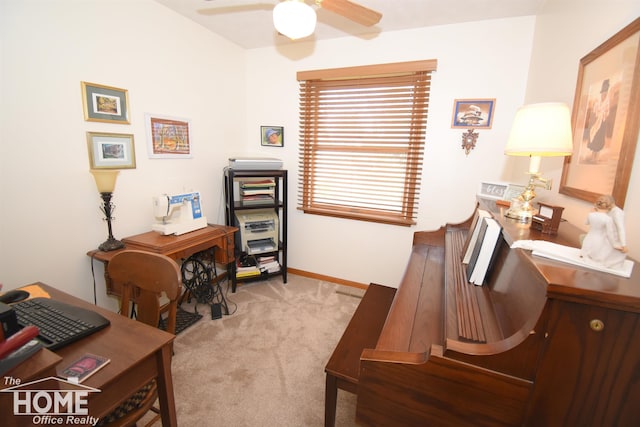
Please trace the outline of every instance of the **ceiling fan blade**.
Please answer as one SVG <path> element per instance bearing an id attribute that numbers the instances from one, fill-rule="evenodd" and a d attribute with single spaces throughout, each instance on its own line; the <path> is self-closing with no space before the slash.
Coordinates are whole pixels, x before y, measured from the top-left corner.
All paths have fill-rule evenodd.
<path id="1" fill-rule="evenodd" d="M 380 21 L 382 14 L 378 12 L 360 5 L 348 0 L 317 0 L 317 3 L 323 8 L 340 15 L 357 23 L 366 26 L 372 26 L 376 24 Z"/>

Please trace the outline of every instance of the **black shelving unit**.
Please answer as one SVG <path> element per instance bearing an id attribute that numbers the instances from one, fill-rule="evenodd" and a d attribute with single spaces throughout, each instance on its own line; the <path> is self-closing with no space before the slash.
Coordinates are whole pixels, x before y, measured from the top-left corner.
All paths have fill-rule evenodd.
<path id="1" fill-rule="evenodd" d="M 237 283 L 260 280 L 275 276 L 281 275 L 283 282 L 287 283 L 287 197 L 288 193 L 287 170 L 256 170 L 234 169 L 228 167 L 224 169 L 225 213 L 226 225 L 237 226 L 236 211 L 257 211 L 272 210 L 277 214 L 279 225 L 279 236 L 276 250 L 262 253 L 261 256 L 274 256 L 280 264 L 280 271 L 271 273 L 265 273 L 255 276 L 238 278 L 236 274 L 236 264 L 232 265 L 229 273 L 232 283 L 232 292 L 236 291 Z M 260 201 L 244 202 L 240 194 L 240 184 L 244 180 L 249 181 L 263 178 L 274 180 L 274 188 L 273 197 L 268 200 Z M 242 230 L 239 230 L 236 238 L 235 253 L 236 259 L 240 259 L 243 249 L 240 243 Z"/>

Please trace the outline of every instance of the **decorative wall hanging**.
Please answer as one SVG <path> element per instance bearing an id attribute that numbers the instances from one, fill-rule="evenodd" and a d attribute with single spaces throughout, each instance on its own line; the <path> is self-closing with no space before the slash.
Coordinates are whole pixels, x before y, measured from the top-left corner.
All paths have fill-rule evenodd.
<path id="1" fill-rule="evenodd" d="M 455 99 L 454 104 L 451 128 L 464 128 L 468 130 L 463 133 L 461 146 L 467 156 L 471 150 L 475 148 L 479 134 L 473 129 L 490 129 L 492 126 L 495 104 L 496 99 Z"/>
<path id="2" fill-rule="evenodd" d="M 84 117 L 86 121 L 107 122 L 114 123 L 129 124 L 128 90 L 123 89 L 91 83 L 81 82 L 83 102 Z"/>
<path id="3" fill-rule="evenodd" d="M 134 139 L 133 135 L 129 134 L 104 133 L 94 132 L 87 132 L 87 139 L 90 164 L 90 169 L 134 169 L 136 166 L 135 158 Z"/>
<path id="4" fill-rule="evenodd" d="M 188 158 L 192 157 L 192 146 L 190 138 L 190 121 L 187 119 L 151 114 L 145 114 L 148 148 L 148 153 L 150 158 Z"/>
<path id="5" fill-rule="evenodd" d="M 470 150 L 474 149 L 479 135 L 476 131 L 474 134 L 474 129 L 470 129 L 463 133 L 462 138 L 462 147 L 465 151 L 465 154 L 468 155 Z"/>
<path id="6" fill-rule="evenodd" d="M 638 18 L 581 59 L 578 74 L 577 86 L 573 106 L 572 122 L 573 126 L 573 155 L 565 159 L 559 193 L 587 201 L 595 202 L 600 195 L 612 195 L 618 206 L 624 207 L 637 142 L 640 122 L 640 22 Z"/>
<path id="7" fill-rule="evenodd" d="M 261 126 L 261 146 L 283 147 L 284 141 L 284 128 L 277 126 Z"/>

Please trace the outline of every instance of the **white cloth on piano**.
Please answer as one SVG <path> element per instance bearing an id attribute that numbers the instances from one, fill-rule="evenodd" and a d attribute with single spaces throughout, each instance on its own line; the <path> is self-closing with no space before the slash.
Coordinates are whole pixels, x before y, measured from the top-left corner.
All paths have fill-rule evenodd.
<path id="1" fill-rule="evenodd" d="M 634 262 L 630 260 L 626 259 L 620 268 L 609 268 L 581 256 L 581 249 L 562 245 L 542 240 L 517 240 L 511 246 L 511 248 L 519 248 L 532 251 L 532 255 L 543 257 L 583 267 L 624 277 L 629 278 L 632 272 Z"/>

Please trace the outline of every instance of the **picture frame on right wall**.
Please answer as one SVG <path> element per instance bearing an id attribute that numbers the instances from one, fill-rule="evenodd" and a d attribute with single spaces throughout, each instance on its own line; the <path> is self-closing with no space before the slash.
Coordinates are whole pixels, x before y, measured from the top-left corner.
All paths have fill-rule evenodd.
<path id="1" fill-rule="evenodd" d="M 573 104 L 572 123 L 574 144 L 572 156 L 565 158 L 559 193 L 594 203 L 600 195 L 612 195 L 618 206 L 623 207 L 627 193 L 638 137 L 640 122 L 640 18 L 638 18 L 585 56 L 580 60 L 576 91 Z"/>

